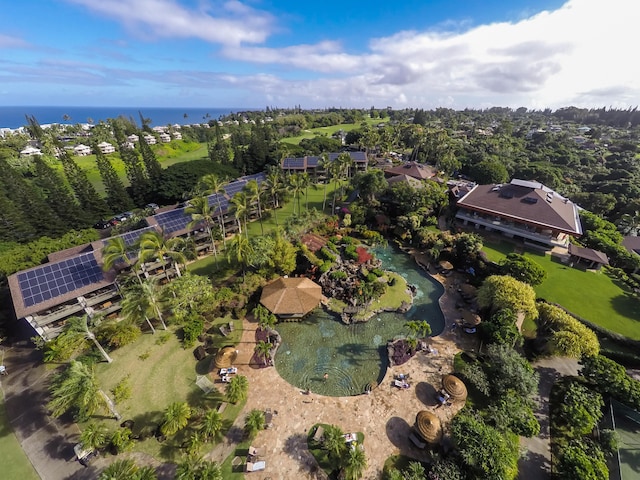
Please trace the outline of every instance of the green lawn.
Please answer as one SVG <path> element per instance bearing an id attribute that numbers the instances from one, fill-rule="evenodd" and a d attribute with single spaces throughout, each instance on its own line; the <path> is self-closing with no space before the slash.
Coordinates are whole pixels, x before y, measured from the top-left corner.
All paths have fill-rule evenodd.
<path id="1" fill-rule="evenodd" d="M 534 289 L 539 297 L 551 302 L 558 303 L 576 315 L 612 331 L 636 340 L 640 340 L 640 301 L 626 288 L 608 276 L 604 270 L 599 272 L 587 271 L 577 266 L 571 267 L 560 262 L 558 258 L 538 252 L 526 251 L 524 255 L 538 263 L 547 271 L 547 279 Z M 492 261 L 498 261 L 513 249 L 513 245 L 507 242 L 496 243 L 488 242 L 483 249 Z"/>
<path id="2" fill-rule="evenodd" d="M 325 127 L 321 127 L 304 130 L 302 134 L 292 137 L 288 137 L 281 139 L 282 142 L 292 144 L 299 144 L 301 140 L 313 138 L 317 136 L 325 136 L 329 137 L 340 130 L 349 131 L 360 128 L 361 122 L 360 123 L 350 124 L 342 124 Z M 388 118 L 383 119 L 377 118 L 367 118 L 365 121 L 370 125 L 375 125 L 388 122 Z"/>
<path id="3" fill-rule="evenodd" d="M 2 467 L 2 472 L 1 477 L 8 479 L 33 480 L 39 480 L 39 477 L 21 447 L 9 424 L 4 406 L 4 401 L 1 389 L 0 391 L 0 464 Z"/>
<path id="4" fill-rule="evenodd" d="M 131 397 L 115 406 L 122 416 L 122 420 L 133 419 L 135 423 L 133 430 L 134 434 L 151 433 L 161 421 L 164 410 L 171 402 L 186 401 L 193 407 L 216 408 L 224 399 L 224 389 L 220 388 L 220 384 L 216 384 L 216 389 L 206 395 L 195 383 L 197 375 L 207 375 L 210 366 L 211 355 L 197 363 L 193 354 L 194 347 L 184 349 L 175 334 L 169 330 L 169 340 L 161 344 L 155 343 L 165 331 L 158 329 L 155 335 L 145 333 L 137 341 L 114 351 L 111 355 L 114 360 L 112 364 L 100 363 L 96 366 L 96 374 L 101 387 L 113 398 L 111 391 L 121 381 L 128 376 L 132 391 Z M 134 450 L 150 454 L 156 458 L 172 461 L 179 461 L 183 451 L 179 447 L 184 439 L 179 432 L 176 436 L 160 443 L 152 436 L 145 440 L 136 442 Z M 240 323 L 236 321 L 236 330 L 228 337 L 223 337 L 218 333 L 214 334 L 217 346 L 233 344 L 237 342 L 241 334 Z M 243 406 L 241 402 L 237 405 L 229 404 L 222 414 L 227 428 L 230 426 Z M 103 421 L 112 430 L 116 429 L 119 423 L 110 418 L 94 418 L 93 421 Z M 218 324 L 229 322 L 229 318 L 216 320 Z M 217 332 L 215 325 L 212 329 Z"/>

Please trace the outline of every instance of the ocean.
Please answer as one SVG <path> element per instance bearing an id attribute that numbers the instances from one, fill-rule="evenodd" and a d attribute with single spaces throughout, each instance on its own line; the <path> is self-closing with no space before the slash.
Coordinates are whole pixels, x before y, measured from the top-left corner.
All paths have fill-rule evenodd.
<path id="1" fill-rule="evenodd" d="M 89 123 L 90 118 L 96 125 L 101 120 L 122 116 L 133 119 L 140 126 L 140 111 L 145 118 L 151 119 L 151 126 L 162 126 L 170 124 L 187 124 L 207 122 L 235 112 L 244 111 L 261 110 L 249 108 L 210 108 L 176 107 L 169 108 L 157 107 L 89 107 L 41 106 L 2 106 L 0 110 L 0 128 L 18 128 L 27 124 L 26 115 L 34 116 L 40 124 L 63 123 Z"/>

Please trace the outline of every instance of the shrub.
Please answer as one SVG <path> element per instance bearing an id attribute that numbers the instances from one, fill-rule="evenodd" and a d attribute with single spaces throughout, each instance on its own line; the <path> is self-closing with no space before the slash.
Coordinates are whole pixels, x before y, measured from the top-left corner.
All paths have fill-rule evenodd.
<path id="1" fill-rule="evenodd" d="M 326 246 L 321 248 L 320 252 L 322 257 L 326 260 L 333 262 L 335 262 L 337 258 Z"/>
<path id="2" fill-rule="evenodd" d="M 120 403 L 130 398 L 132 394 L 132 388 L 130 382 L 130 375 L 126 375 L 112 390 L 115 403 Z"/>
<path id="3" fill-rule="evenodd" d="M 335 280 L 343 280 L 347 279 L 347 272 L 337 270 L 330 273 L 330 278 L 334 279 Z"/>
<path id="4" fill-rule="evenodd" d="M 325 273 L 329 271 L 333 265 L 333 262 L 327 260 L 320 265 L 319 269 L 320 273 Z"/>
<path id="5" fill-rule="evenodd" d="M 346 258 L 353 261 L 357 261 L 359 257 L 357 250 L 356 252 L 356 247 L 353 245 L 347 245 L 345 248 L 344 252 Z"/>
<path id="6" fill-rule="evenodd" d="M 377 282 L 378 277 L 374 274 L 372 273 L 370 273 L 366 275 L 366 282 L 368 283 L 372 283 Z"/>
<path id="7" fill-rule="evenodd" d="M 201 317 L 197 316 L 192 318 L 187 322 L 183 328 L 183 344 L 184 348 L 188 348 L 194 345 L 199 336 L 203 334 L 204 328 L 204 322 Z"/>
<path id="8" fill-rule="evenodd" d="M 371 270 L 371 274 L 372 273 L 378 277 L 380 277 L 384 275 L 384 271 L 378 268 L 375 268 Z"/>
<path id="9" fill-rule="evenodd" d="M 124 322 L 110 322 L 102 325 L 100 327 L 96 333 L 97 338 L 101 343 L 105 343 L 112 348 L 118 348 L 134 342 L 141 335 L 141 331 L 138 326 Z"/>

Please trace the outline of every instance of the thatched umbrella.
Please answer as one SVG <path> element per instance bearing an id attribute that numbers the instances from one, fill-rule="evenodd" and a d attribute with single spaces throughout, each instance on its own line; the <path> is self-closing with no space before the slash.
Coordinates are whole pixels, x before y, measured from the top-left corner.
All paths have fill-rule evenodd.
<path id="1" fill-rule="evenodd" d="M 416 427 L 419 434 L 428 444 L 435 444 L 439 443 L 442 437 L 442 432 L 440 420 L 436 415 L 428 411 L 422 410 L 416 416 Z"/>
<path id="2" fill-rule="evenodd" d="M 474 327 L 480 324 L 481 322 L 481 317 L 477 314 L 468 310 L 464 310 L 462 316 L 463 316 L 464 324 L 468 326 Z"/>
<path id="3" fill-rule="evenodd" d="M 457 377 L 453 375 L 445 375 L 442 380 L 443 387 L 445 391 L 449 394 L 452 400 L 464 401 L 467 396 L 467 390 L 465 384 Z"/>
<path id="4" fill-rule="evenodd" d="M 439 264 L 442 269 L 447 270 L 453 270 L 454 267 L 450 262 L 445 260 L 446 261 L 440 261 Z"/>
<path id="5" fill-rule="evenodd" d="M 217 368 L 228 368 L 232 366 L 235 361 L 237 357 L 237 351 L 235 346 L 226 346 L 218 351 L 215 357 L 214 363 Z"/>

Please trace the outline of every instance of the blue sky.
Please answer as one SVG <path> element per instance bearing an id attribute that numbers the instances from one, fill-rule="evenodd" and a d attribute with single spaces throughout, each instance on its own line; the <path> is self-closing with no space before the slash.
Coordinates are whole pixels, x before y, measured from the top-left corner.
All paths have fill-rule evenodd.
<path id="1" fill-rule="evenodd" d="M 407 0 L 401 1 L 323 0 L 31 0 L 6 2 L 0 11 L 0 105 L 263 107 L 268 105 L 282 107 L 386 107 L 454 108 L 503 106 L 539 108 L 569 106 L 636 106 L 640 95 L 640 68 L 632 49 L 637 43 L 635 32 L 640 16 L 640 2 L 633 0 Z"/>

